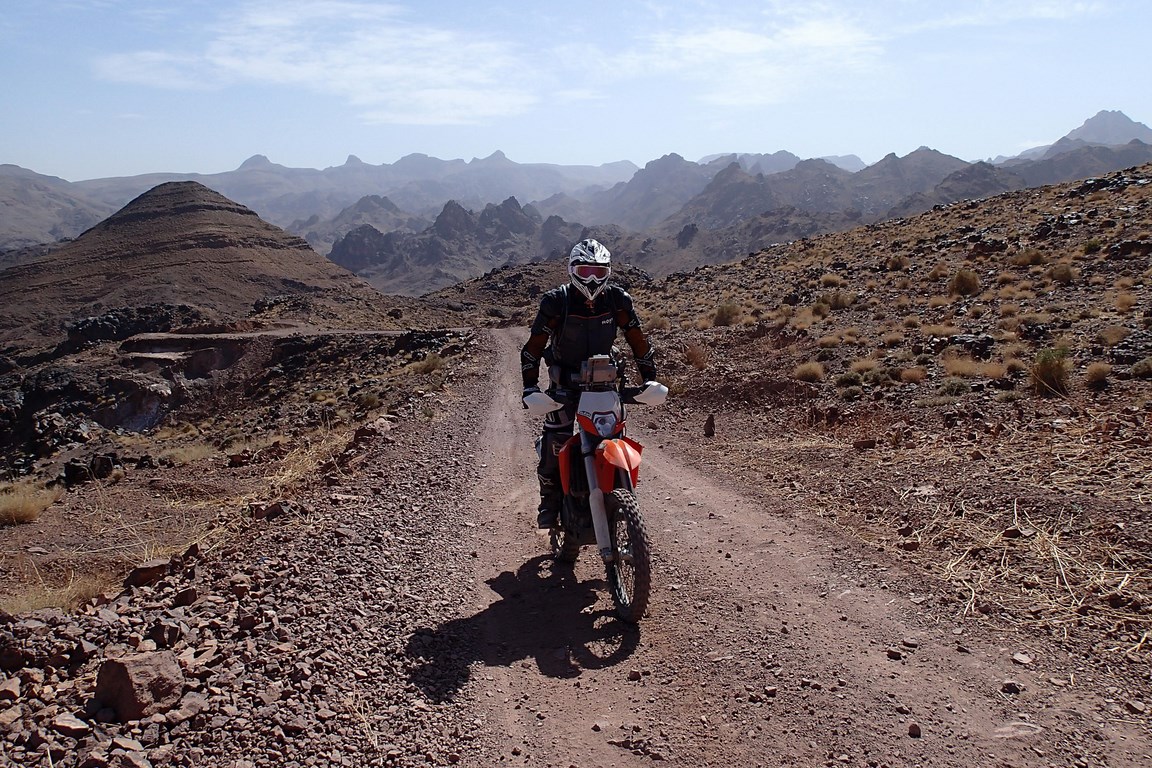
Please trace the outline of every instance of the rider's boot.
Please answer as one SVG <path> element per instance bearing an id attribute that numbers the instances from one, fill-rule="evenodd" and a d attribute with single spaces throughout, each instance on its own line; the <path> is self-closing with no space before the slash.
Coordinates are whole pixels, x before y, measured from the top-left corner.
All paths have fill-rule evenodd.
<path id="1" fill-rule="evenodd" d="M 540 486 L 540 503 L 538 508 L 537 523 L 537 528 L 548 530 L 557 524 L 560 510 L 563 500 L 558 481 L 552 478 L 542 475 L 538 475 Z"/>

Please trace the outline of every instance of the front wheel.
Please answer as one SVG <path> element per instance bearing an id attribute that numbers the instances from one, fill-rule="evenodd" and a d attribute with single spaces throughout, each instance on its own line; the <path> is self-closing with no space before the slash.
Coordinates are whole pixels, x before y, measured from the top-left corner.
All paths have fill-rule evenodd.
<path id="1" fill-rule="evenodd" d="M 626 489 L 618 488 L 604 498 L 609 518 L 613 559 L 607 565 L 607 579 L 618 617 L 630 623 L 637 623 L 646 611 L 650 595 L 651 581 L 650 544 L 634 493 Z"/>

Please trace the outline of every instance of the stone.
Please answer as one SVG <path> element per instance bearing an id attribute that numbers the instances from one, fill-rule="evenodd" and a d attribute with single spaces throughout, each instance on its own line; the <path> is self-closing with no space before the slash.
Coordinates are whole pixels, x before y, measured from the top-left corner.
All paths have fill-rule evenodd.
<path id="1" fill-rule="evenodd" d="M 713 414 L 709 414 L 704 425 L 704 437 L 715 437 L 715 418 Z"/>
<path id="2" fill-rule="evenodd" d="M 1031 664 L 1033 660 L 1031 656 L 1022 652 L 1020 652 L 1013 655 L 1012 658 L 1013 663 L 1023 666 Z"/>
<path id="3" fill-rule="evenodd" d="M 908 733 L 909 737 L 917 739 L 921 738 L 923 734 L 921 726 L 914 722 L 909 724 L 908 729 Z"/>
<path id="4" fill-rule="evenodd" d="M 83 738 L 91 733 L 91 725 L 70 714 L 66 713 L 57 716 L 52 720 L 51 725 L 52 730 L 61 735 L 66 737 L 78 739 Z"/>
<path id="5" fill-rule="evenodd" d="M 0 701 L 17 701 L 20 697 L 20 679 L 16 677 L 11 677 L 0 684 Z"/>
<path id="6" fill-rule="evenodd" d="M 207 709 L 208 705 L 208 700 L 204 695 L 194 692 L 190 692 L 184 696 L 177 708 L 170 711 L 166 714 L 166 721 L 170 724 L 174 725 L 194 717 Z"/>
<path id="7" fill-rule="evenodd" d="M 161 580 L 168 574 L 169 560 L 165 559 L 155 559 L 142 564 L 133 569 L 125 579 L 124 586 L 129 587 L 150 586 Z"/>
<path id="8" fill-rule="evenodd" d="M 169 651 L 156 651 L 122 658 L 106 660 L 99 669 L 94 696 L 96 700 L 115 711 L 120 722 L 141 719 L 157 713 L 164 713 L 176 706 L 183 692 L 184 677 L 175 654 Z"/>
<path id="9" fill-rule="evenodd" d="M 1012 695 L 1020 694 L 1024 687 L 1017 681 L 1010 679 L 1008 679 L 1003 681 L 1000 688 L 1001 692 Z"/>

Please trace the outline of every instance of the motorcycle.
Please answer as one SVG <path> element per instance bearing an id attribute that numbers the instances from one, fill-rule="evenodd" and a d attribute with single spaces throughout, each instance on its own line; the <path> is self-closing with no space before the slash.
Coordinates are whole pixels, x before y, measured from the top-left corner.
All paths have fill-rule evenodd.
<path id="1" fill-rule="evenodd" d="M 583 546 L 595 544 L 606 568 L 607 579 L 618 617 L 627 622 L 637 623 L 647 609 L 651 586 L 650 544 L 635 493 L 643 446 L 625 435 L 626 404 L 660 405 L 666 400 L 668 388 L 657 382 L 648 382 L 639 387 L 626 387 L 621 365 L 608 355 L 596 355 L 585 361 L 572 388 L 557 388 L 531 394 L 523 400 L 530 414 L 539 418 L 573 403 L 577 405 L 572 434 L 558 453 L 564 502 L 557 521 L 548 534 L 554 559 L 561 563 L 575 563 Z"/>

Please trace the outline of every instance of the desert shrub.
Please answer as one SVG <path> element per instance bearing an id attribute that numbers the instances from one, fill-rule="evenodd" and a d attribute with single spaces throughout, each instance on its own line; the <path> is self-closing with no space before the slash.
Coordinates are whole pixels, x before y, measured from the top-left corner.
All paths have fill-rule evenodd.
<path id="1" fill-rule="evenodd" d="M 849 386 L 841 391 L 841 399 L 850 402 L 860 400 L 863 395 L 863 391 L 861 387 L 857 386 Z"/>
<path id="2" fill-rule="evenodd" d="M 938 262 L 928 274 L 927 277 L 931 280 L 937 280 L 949 274 L 949 266 L 944 262 Z"/>
<path id="3" fill-rule="evenodd" d="M 955 397 L 968 393 L 971 389 L 970 383 L 962 379 L 954 377 L 950 377 L 945 379 L 937 389 L 937 393 L 942 396 Z"/>
<path id="4" fill-rule="evenodd" d="M 1062 285 L 1068 285 L 1072 283 L 1075 277 L 1074 271 L 1071 265 L 1066 262 L 1061 262 L 1052 266 L 1048 271 L 1048 275 L 1052 282 Z"/>
<path id="5" fill-rule="evenodd" d="M 974 270 L 968 269 L 959 269 L 950 280 L 948 286 L 948 290 L 950 295 L 971 296 L 978 294 L 981 289 L 981 282 L 979 276 Z"/>
<path id="6" fill-rule="evenodd" d="M 822 337 L 817 340 L 818 347 L 822 349 L 827 349 L 834 348 L 840 345 L 842 341 L 840 334 L 831 334 Z"/>
<path id="7" fill-rule="evenodd" d="M 743 317 L 743 310 L 739 304 L 732 302 L 727 302 L 721 304 L 717 307 L 713 316 L 713 324 L 716 326 L 729 326 L 738 322 Z"/>
<path id="8" fill-rule="evenodd" d="M 836 386 L 842 388 L 853 386 L 859 386 L 862 382 L 862 378 L 860 374 L 855 372 L 846 372 L 836 377 L 835 382 Z"/>
<path id="9" fill-rule="evenodd" d="M 926 325 L 921 327 L 921 330 L 924 335 L 938 337 L 950 337 L 960 334 L 960 328 L 950 325 L 935 324 L 937 325 Z"/>
<path id="10" fill-rule="evenodd" d="M 932 308 L 938 308 L 949 304 L 953 301 L 950 297 L 940 296 L 934 296 L 928 299 L 928 306 Z"/>
<path id="11" fill-rule="evenodd" d="M 218 455 L 219 451 L 215 446 L 207 443 L 198 442 L 166 449 L 160 452 L 159 457 L 161 461 L 165 461 L 175 466 L 183 466 Z"/>
<path id="12" fill-rule="evenodd" d="M 421 360 L 409 364 L 408 369 L 413 372 L 419 374 L 428 374 L 443 369 L 446 363 L 442 356 L 435 352 L 431 352 Z"/>
<path id="13" fill-rule="evenodd" d="M 1018 278 L 1015 273 L 1005 271 L 998 274 L 996 281 L 998 285 L 1008 285 L 1016 282 Z"/>
<path id="14" fill-rule="evenodd" d="M 1137 303 L 1137 297 L 1131 293 L 1124 292 L 1117 296 L 1115 304 L 1117 309 L 1122 313 L 1128 313 Z"/>
<path id="15" fill-rule="evenodd" d="M 809 361 L 796 366 L 793 372 L 793 377 L 798 380 L 809 382 L 816 382 L 823 381 L 825 377 L 825 371 L 823 367 L 819 362 Z"/>
<path id="16" fill-rule="evenodd" d="M 366 391 L 360 391 L 354 396 L 353 400 L 359 409 L 366 411 L 379 407 L 382 401 L 380 397 L 376 392 Z"/>
<path id="17" fill-rule="evenodd" d="M 922 367 L 916 366 L 917 367 L 906 368 L 901 370 L 899 374 L 901 382 L 919 384 L 926 378 L 926 369 Z"/>
<path id="18" fill-rule="evenodd" d="M 830 314 L 831 310 L 830 306 L 822 301 L 818 301 L 810 307 L 810 312 L 813 317 L 818 318 L 825 318 Z"/>
<path id="19" fill-rule="evenodd" d="M 308 398 L 310 402 L 322 404 L 335 404 L 337 401 L 337 397 L 335 392 L 327 390 L 315 390 L 310 392 Z"/>
<path id="20" fill-rule="evenodd" d="M 850 371 L 857 373 L 864 373 L 876 369 L 879 364 L 876 360 L 870 359 L 860 359 L 850 363 Z"/>
<path id="21" fill-rule="evenodd" d="M 1011 358 L 1005 361 L 1005 365 L 1008 373 L 1013 374 L 1022 373 L 1027 371 L 1031 368 L 1026 362 L 1017 358 Z"/>
<path id="22" fill-rule="evenodd" d="M 1133 377 L 1145 379 L 1152 379 L 1152 357 L 1146 357 L 1131 366 L 1130 372 Z"/>
<path id="23" fill-rule="evenodd" d="M 895 347 L 902 343 L 904 339 L 904 335 L 897 331 L 885 332 L 881 337 L 881 342 L 884 347 Z"/>
<path id="24" fill-rule="evenodd" d="M 647 324 L 648 330 L 668 330 L 671 324 L 669 318 L 663 314 L 657 314 L 650 317 Z"/>
<path id="25" fill-rule="evenodd" d="M 698 341 L 693 340 L 688 342 L 684 346 L 684 357 L 686 362 L 698 370 L 704 370 L 707 366 L 710 360 L 710 352 L 709 347 Z"/>
<path id="26" fill-rule="evenodd" d="M 1040 396 L 1065 396 L 1068 391 L 1068 370 L 1069 366 L 1067 350 L 1062 348 L 1041 350 L 1037 355 L 1030 369 L 1033 391 Z"/>
<path id="27" fill-rule="evenodd" d="M 1028 248 L 1016 255 L 1011 259 L 1011 263 L 1016 266 L 1033 266 L 1046 264 L 1048 260 L 1044 253 L 1035 248 Z"/>
<path id="28" fill-rule="evenodd" d="M 986 314 L 989 308 L 986 304 L 974 304 L 968 309 L 967 316 L 974 319 L 978 319 Z"/>
<path id="29" fill-rule="evenodd" d="M 979 376 L 981 369 L 981 363 L 969 357 L 955 357 L 943 359 L 943 367 L 945 372 L 948 376 L 968 378 Z"/>
<path id="30" fill-rule="evenodd" d="M 1099 331 L 1098 336 L 1099 340 L 1107 346 L 1111 347 L 1118 344 L 1130 335 L 1130 331 L 1127 327 L 1118 325 L 1111 325 L 1105 327 Z"/>
<path id="31" fill-rule="evenodd" d="M 879 366 L 864 372 L 863 379 L 866 384 L 876 387 L 885 386 L 889 385 L 894 379 L 893 370 L 886 367 Z"/>
<path id="32" fill-rule="evenodd" d="M 840 276 L 833 273 L 824 273 L 820 279 L 820 284 L 825 287 L 838 287 L 844 284 L 845 281 Z"/>
<path id="33" fill-rule="evenodd" d="M 1092 238 L 1085 242 L 1082 247 L 1082 251 L 1084 255 L 1089 255 L 1094 254 L 1100 251 L 1102 247 L 1101 243 L 1098 239 Z"/>
<path id="34" fill-rule="evenodd" d="M 918 329 L 921 325 L 921 319 L 915 315 L 908 315 L 903 318 L 902 324 L 906 329 Z"/>
<path id="35" fill-rule="evenodd" d="M 820 303 L 827 304 L 832 310 L 846 309 L 856 302 L 858 294 L 851 291 L 836 291 L 823 295 L 820 300 Z"/>
<path id="36" fill-rule="evenodd" d="M 999 313 L 1001 317 L 1006 318 L 1014 317 L 1020 312 L 1020 305 L 1013 303 L 1002 303 L 1000 306 L 1000 311 Z"/>
<path id="37" fill-rule="evenodd" d="M 26 482 L 10 485 L 0 488 L 0 527 L 34 522 L 57 498 L 56 493 Z"/>
<path id="38" fill-rule="evenodd" d="M 907 277 L 901 277 L 896 280 L 895 286 L 897 290 L 905 291 L 910 287 L 911 283 L 911 279 Z"/>
<path id="39" fill-rule="evenodd" d="M 1089 365 L 1085 372 L 1085 381 L 1089 386 L 1100 387 L 1106 384 L 1108 378 L 1111 373 L 1112 369 L 1111 365 L 1103 362 L 1094 362 Z"/>
<path id="40" fill-rule="evenodd" d="M 902 271 L 908 268 L 910 264 L 910 261 L 908 257 L 903 255 L 895 255 L 888 257 L 885 263 L 885 269 L 888 271 Z"/>

